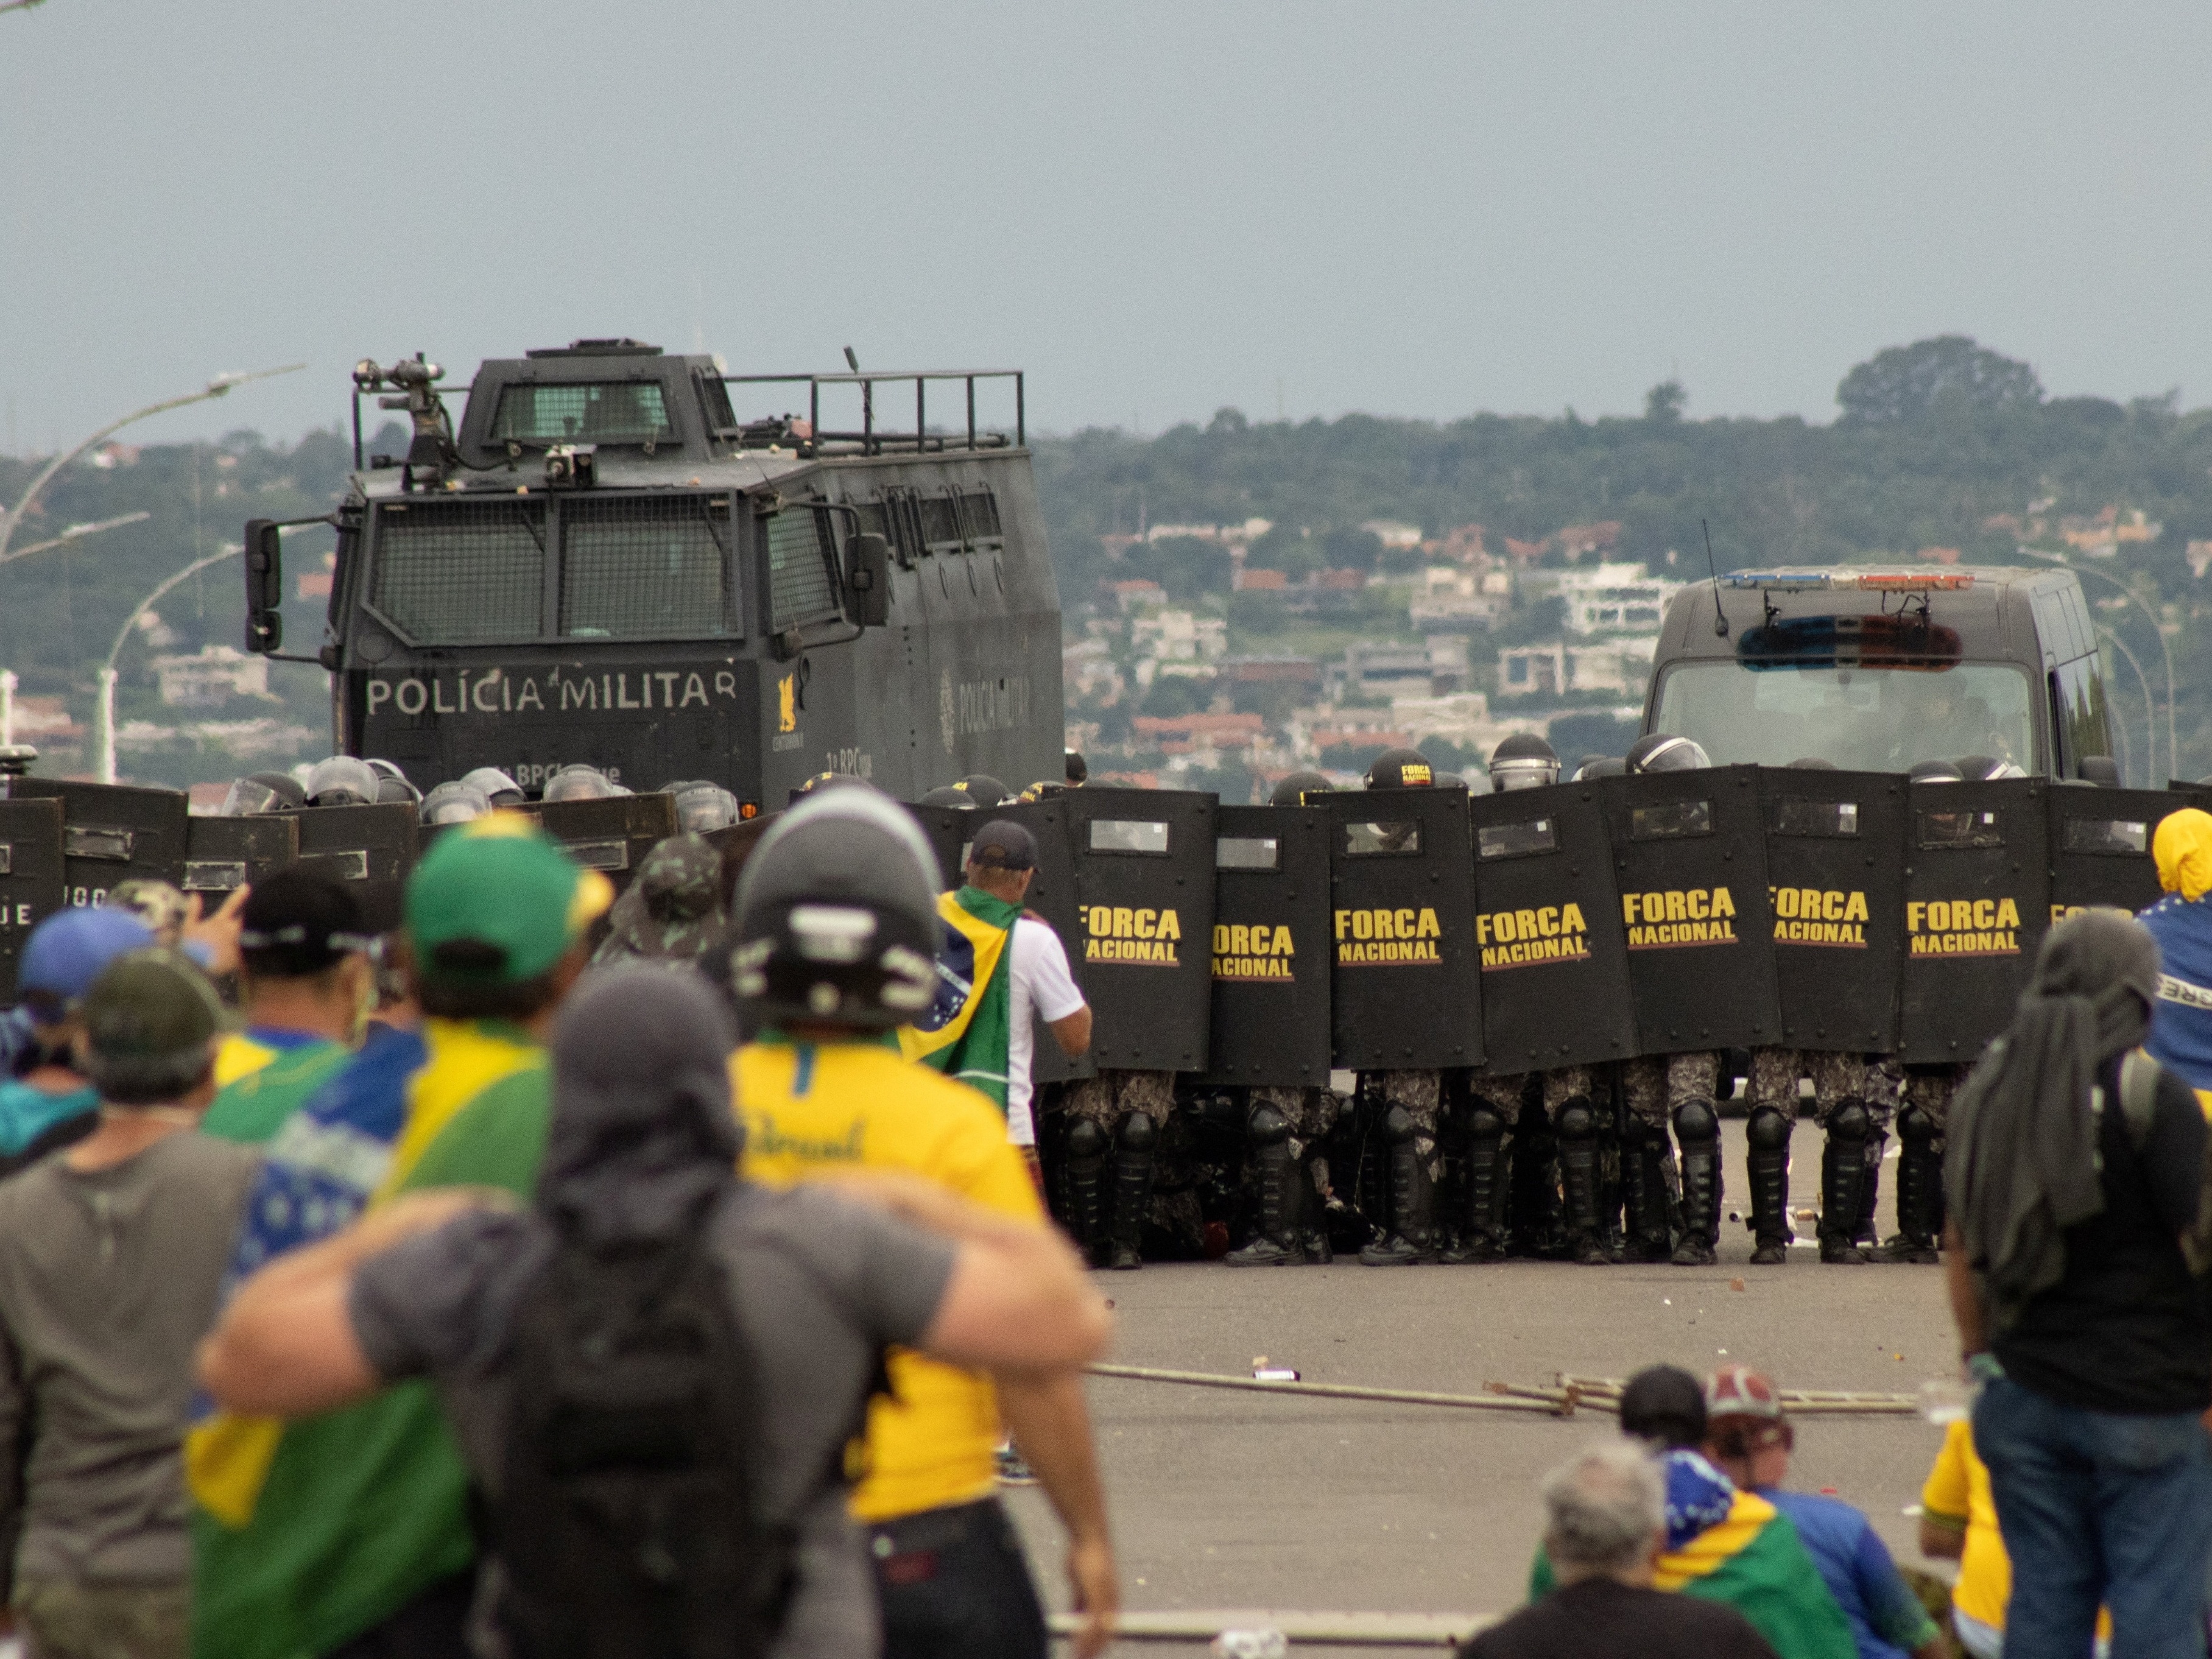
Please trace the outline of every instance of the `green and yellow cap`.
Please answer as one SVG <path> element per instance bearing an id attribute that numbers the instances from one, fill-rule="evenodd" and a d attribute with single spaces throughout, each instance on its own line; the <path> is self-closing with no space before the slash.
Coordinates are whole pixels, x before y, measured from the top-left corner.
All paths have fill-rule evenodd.
<path id="1" fill-rule="evenodd" d="M 549 972 L 612 902 L 614 890 L 604 874 L 580 867 L 526 816 L 501 811 L 454 827 L 442 835 L 410 874 L 405 892 L 404 918 L 418 972 L 429 982 L 455 987 L 511 985 Z"/>

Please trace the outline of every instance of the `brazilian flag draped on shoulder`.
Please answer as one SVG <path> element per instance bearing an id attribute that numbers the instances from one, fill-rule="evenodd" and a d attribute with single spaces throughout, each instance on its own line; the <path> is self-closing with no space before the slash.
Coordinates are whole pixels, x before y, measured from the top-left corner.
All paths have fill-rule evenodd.
<path id="1" fill-rule="evenodd" d="M 1024 908 L 1019 903 L 1000 900 L 971 885 L 939 896 L 938 909 L 946 928 L 937 957 L 938 991 L 933 1006 L 898 1033 L 902 1054 L 980 1090 L 1004 1113 L 1006 1105 L 1011 1027 L 1010 947 L 1012 929 Z"/>
<path id="2" fill-rule="evenodd" d="M 1791 1520 L 1765 1498 L 1737 1488 L 1698 1453 L 1680 1449 L 1666 1454 L 1668 1547 L 1655 1561 L 1655 1587 L 1728 1604 L 1744 1616 L 1778 1653 L 1794 1659 L 1857 1659 L 1858 1649 L 1849 1623 L 1821 1578 Z M 1531 1574 L 1529 1600 L 1539 1600 L 1556 1586 L 1549 1556 L 1540 1551 Z"/>

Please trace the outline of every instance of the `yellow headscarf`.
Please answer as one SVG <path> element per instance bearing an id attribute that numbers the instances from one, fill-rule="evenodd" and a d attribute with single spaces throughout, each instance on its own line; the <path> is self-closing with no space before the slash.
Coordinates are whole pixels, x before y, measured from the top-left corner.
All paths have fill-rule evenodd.
<path id="1" fill-rule="evenodd" d="M 2186 808 L 2170 814 L 2158 823 L 2152 845 L 2161 888 L 2193 902 L 2212 889 L 2212 815 L 2197 808 Z"/>

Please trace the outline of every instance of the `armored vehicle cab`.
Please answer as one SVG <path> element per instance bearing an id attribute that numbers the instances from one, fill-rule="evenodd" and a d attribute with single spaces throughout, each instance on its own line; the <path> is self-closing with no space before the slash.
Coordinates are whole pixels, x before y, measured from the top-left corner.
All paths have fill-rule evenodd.
<path id="1" fill-rule="evenodd" d="M 1643 729 L 1695 738 L 1717 765 L 1746 762 L 1779 767 L 1808 757 L 1858 772 L 1906 772 L 1919 762 L 1985 756 L 2039 777 L 2081 777 L 2082 763 L 2112 752 L 2094 629 L 2077 575 L 2063 570 L 1987 568 L 1922 572 L 1840 568 L 1817 571 L 1741 572 L 1678 591 L 1666 611 Z"/>
<path id="2" fill-rule="evenodd" d="M 672 355 L 628 340 L 587 341 L 480 366 L 456 429 L 434 383 L 443 372 L 420 358 L 355 370 L 356 466 L 362 394 L 411 415 L 410 451 L 356 470 L 337 514 L 337 561 L 319 660 L 331 672 L 337 748 L 396 762 L 420 788 L 490 764 L 532 790 L 564 763 L 589 763 L 635 789 L 702 778 L 729 787 L 750 811 L 781 805 L 790 787 L 826 769 L 855 773 L 908 799 L 950 778 L 980 771 L 1018 781 L 1058 775 L 1062 744 L 1059 605 L 1026 449 L 1022 376 L 1011 371 L 727 377 L 710 357 Z M 281 645 L 279 526 L 259 520 L 247 527 L 248 647 L 272 655 Z M 804 391 L 803 412 L 741 420 L 739 404 Z M 1012 397 L 1011 420 L 997 431 L 978 423 L 977 406 Z M 824 428 L 824 405 L 854 407 L 843 429 Z"/>

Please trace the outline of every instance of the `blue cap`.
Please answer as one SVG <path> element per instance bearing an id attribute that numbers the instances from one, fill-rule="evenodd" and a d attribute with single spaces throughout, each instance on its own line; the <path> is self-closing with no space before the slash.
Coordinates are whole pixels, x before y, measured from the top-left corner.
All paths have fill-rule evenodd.
<path id="1" fill-rule="evenodd" d="M 82 996 L 109 963 L 128 952 L 153 945 L 155 935 L 134 915 L 122 908 L 71 908 L 49 916 L 34 928 L 21 957 L 17 978 L 19 993 L 39 992 L 71 1003 Z"/>

